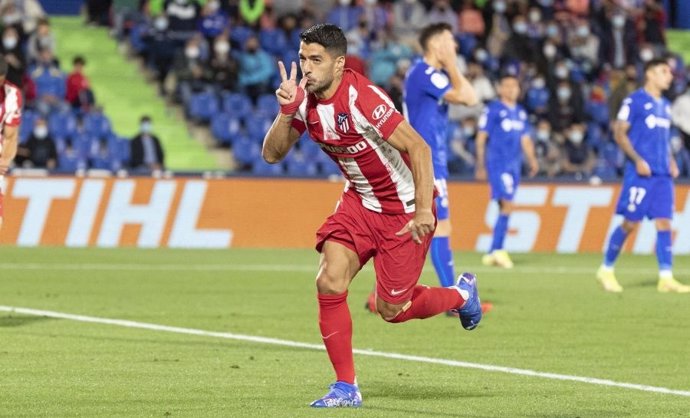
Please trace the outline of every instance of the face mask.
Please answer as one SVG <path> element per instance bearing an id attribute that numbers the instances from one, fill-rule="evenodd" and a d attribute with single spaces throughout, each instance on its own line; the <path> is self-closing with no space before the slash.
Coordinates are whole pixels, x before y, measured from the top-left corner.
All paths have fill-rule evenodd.
<path id="1" fill-rule="evenodd" d="M 9 50 L 10 49 L 14 49 L 18 42 L 18 39 L 14 37 L 6 37 L 8 38 L 3 38 L 2 42 L 4 47 Z"/>
<path id="2" fill-rule="evenodd" d="M 365 0 L 365 4 L 368 5 L 374 5 L 376 4 L 378 0 Z"/>
<path id="3" fill-rule="evenodd" d="M 548 25 L 546 29 L 546 35 L 549 37 L 555 37 L 559 35 L 559 27 L 555 25 Z"/>
<path id="4" fill-rule="evenodd" d="M 622 28 L 624 26 L 625 22 L 625 17 L 621 15 L 615 15 L 612 19 L 612 23 L 614 27 L 618 28 Z"/>
<path id="5" fill-rule="evenodd" d="M 23 19 L 22 18 L 21 14 L 14 12 L 16 13 L 9 14 L 4 16 L 3 18 L 3 22 L 7 25 L 12 25 L 21 21 Z"/>
<path id="6" fill-rule="evenodd" d="M 349 6 L 350 2 L 350 0 L 339 0 L 339 4 L 344 7 Z"/>
<path id="7" fill-rule="evenodd" d="M 506 10 L 506 6 L 505 2 L 500 1 L 496 1 L 493 6 L 495 12 L 498 13 L 504 13 Z"/>
<path id="8" fill-rule="evenodd" d="M 680 152 L 683 146 L 683 143 L 680 137 L 676 136 L 675 136 L 671 138 L 671 148 L 674 154 Z"/>
<path id="9" fill-rule="evenodd" d="M 541 13 L 537 10 L 531 10 L 529 13 L 529 19 L 531 23 L 538 23 L 541 19 Z"/>
<path id="10" fill-rule="evenodd" d="M 220 5 L 218 1 L 212 1 L 207 4 L 208 9 L 212 12 L 216 12 L 219 9 Z"/>
<path id="11" fill-rule="evenodd" d="M 33 133 L 36 138 L 40 139 L 44 139 L 47 137 L 48 133 L 48 128 L 45 126 L 41 125 L 34 127 Z"/>
<path id="12" fill-rule="evenodd" d="M 545 80 L 542 78 L 537 78 L 532 81 L 532 87 L 536 88 L 537 89 L 541 89 L 545 87 Z"/>
<path id="13" fill-rule="evenodd" d="M 553 44 L 549 43 L 544 46 L 543 52 L 546 58 L 553 58 L 556 54 L 556 48 Z"/>
<path id="14" fill-rule="evenodd" d="M 224 42 L 219 42 L 215 43 L 214 48 L 215 52 L 218 54 L 223 55 L 230 51 L 230 44 L 227 42 L 222 41 Z"/>
<path id="15" fill-rule="evenodd" d="M 589 36 L 590 32 L 588 27 L 586 26 L 579 26 L 576 31 L 576 34 L 580 37 L 585 37 Z"/>
<path id="16" fill-rule="evenodd" d="M 409 4 L 413 4 L 416 3 L 417 0 L 405 0 L 405 2 Z"/>
<path id="17" fill-rule="evenodd" d="M 643 62 L 647 62 L 653 59 L 654 58 L 654 54 L 652 50 L 648 49 L 644 49 L 640 51 L 640 58 Z"/>
<path id="18" fill-rule="evenodd" d="M 565 87 L 567 88 L 558 88 L 557 91 L 557 96 L 561 101 L 565 101 L 570 99 L 572 93 L 570 89 L 570 88 Z"/>
<path id="19" fill-rule="evenodd" d="M 188 59 L 197 59 L 200 55 L 200 51 L 198 47 L 187 47 L 185 50 L 185 54 Z"/>
<path id="20" fill-rule="evenodd" d="M 142 133 L 150 133 L 152 129 L 152 124 L 149 122 L 142 122 L 140 126 L 140 129 Z"/>
<path id="21" fill-rule="evenodd" d="M 154 20 L 154 28 L 159 31 L 163 31 L 167 29 L 168 25 L 168 20 L 164 17 L 159 17 Z"/>
<path id="22" fill-rule="evenodd" d="M 469 126 L 467 127 L 463 127 L 462 131 L 465 138 L 469 138 L 473 136 L 475 136 L 474 135 L 476 131 L 474 127 Z"/>
<path id="23" fill-rule="evenodd" d="M 485 62 L 488 57 L 488 54 L 486 50 L 480 49 L 478 50 L 476 50 L 475 55 L 476 60 L 479 62 Z"/>
<path id="24" fill-rule="evenodd" d="M 538 130 L 536 134 L 537 141 L 538 140 L 542 142 L 546 142 L 549 140 L 550 132 L 547 130 Z"/>
<path id="25" fill-rule="evenodd" d="M 523 34 L 527 32 L 527 25 L 525 22 L 519 21 L 521 22 L 516 22 L 513 27 L 515 33 L 519 34 Z"/>
<path id="26" fill-rule="evenodd" d="M 568 77 L 569 71 L 566 67 L 557 67 L 555 70 L 555 76 L 559 79 L 565 79 Z"/>
<path id="27" fill-rule="evenodd" d="M 189 1 L 187 0 L 175 0 L 176 3 L 180 5 L 184 5 Z"/>
<path id="28" fill-rule="evenodd" d="M 583 133 L 579 131 L 570 132 L 569 139 L 573 144 L 578 145 L 583 142 L 584 137 Z"/>

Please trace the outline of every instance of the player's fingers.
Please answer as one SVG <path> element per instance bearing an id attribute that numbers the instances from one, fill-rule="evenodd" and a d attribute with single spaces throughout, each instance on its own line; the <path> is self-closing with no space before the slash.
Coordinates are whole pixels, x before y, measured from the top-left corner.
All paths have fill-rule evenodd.
<path id="1" fill-rule="evenodd" d="M 411 222 L 410 222 L 406 224 L 404 224 L 406 225 L 394 235 L 398 236 L 401 236 L 406 234 L 411 231 Z"/>
<path id="2" fill-rule="evenodd" d="M 304 77 L 300 80 L 299 85 L 299 87 L 303 89 L 304 89 L 307 83 L 308 79 L 305 77 Z"/>
<path id="3" fill-rule="evenodd" d="M 291 67 L 289 79 L 295 81 L 296 81 L 297 71 L 297 67 L 295 62 L 294 61 L 291 63 Z"/>
<path id="4" fill-rule="evenodd" d="M 420 235 L 415 230 L 411 230 L 411 234 L 412 240 L 416 243 L 421 244 L 422 242 L 420 238 Z"/>
<path id="5" fill-rule="evenodd" d="M 278 89 L 276 92 L 276 95 L 281 98 L 288 100 L 291 98 L 290 94 L 286 92 L 286 91 L 282 89 Z"/>
<path id="6" fill-rule="evenodd" d="M 284 64 L 282 61 L 278 61 L 279 70 L 280 76 L 282 81 L 286 81 L 288 79 L 286 69 Z"/>

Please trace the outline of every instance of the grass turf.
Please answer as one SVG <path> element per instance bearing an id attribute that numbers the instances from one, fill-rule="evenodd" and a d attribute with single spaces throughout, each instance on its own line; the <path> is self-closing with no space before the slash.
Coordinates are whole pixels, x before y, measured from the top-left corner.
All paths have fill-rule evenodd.
<path id="1" fill-rule="evenodd" d="M 362 271 L 351 287 L 349 299 L 354 322 L 354 347 L 359 348 L 581 376 L 690 391 L 688 352 L 690 333 L 684 321 L 690 316 L 690 295 L 658 294 L 655 289 L 655 262 L 653 257 L 622 255 L 617 274 L 626 291 L 618 296 L 599 291 L 593 278 L 600 255 L 516 255 L 513 272 L 478 267 L 479 254 L 457 254 L 456 265 L 479 273 L 481 296 L 495 305 L 475 332 L 463 332 L 456 320 L 444 316 L 397 325 L 387 324 L 361 308 L 375 278 L 370 267 Z M 69 321 L 0 312 L 0 394 L 1 416 L 316 416 L 306 404 L 325 392 L 334 375 L 323 351 Z M 233 250 L 223 251 L 63 249 L 54 248 L 26 249 L 5 247 L 0 265 L 0 305 L 15 306 L 320 344 L 313 281 L 318 257 L 310 250 Z M 689 397 L 431 364 L 357 355 L 355 359 L 365 407 L 352 413 L 358 416 L 436 416 L 505 417 L 687 416 Z M 679 257 L 676 264 L 680 279 L 690 277 L 690 261 Z M 434 284 L 433 269 L 427 268 L 421 282 Z M 318 411 L 319 416 L 343 415 L 344 411 Z"/>

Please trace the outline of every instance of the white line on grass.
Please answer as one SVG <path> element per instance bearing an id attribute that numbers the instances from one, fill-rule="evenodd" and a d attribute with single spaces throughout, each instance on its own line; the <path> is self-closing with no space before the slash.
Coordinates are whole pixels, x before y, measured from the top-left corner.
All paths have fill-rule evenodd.
<path id="1" fill-rule="evenodd" d="M 204 271 L 214 272 L 219 271 L 256 271 L 260 272 L 287 271 L 293 272 L 316 273 L 318 267 L 316 261 L 313 265 L 287 264 L 171 264 L 161 265 L 137 263 L 94 263 L 86 264 L 54 263 L 0 263 L 0 270 L 7 271 L 12 270 L 99 271 Z M 556 267 L 536 267 L 522 266 L 509 270 L 505 270 L 475 265 L 463 265 L 464 270 L 482 273 L 489 272 L 503 274 L 547 274 L 574 275 L 595 274 L 597 266 L 589 267 L 566 266 Z M 656 276 L 658 271 L 654 269 L 624 268 L 617 268 L 616 272 L 628 275 Z M 680 276 L 690 275 L 690 269 L 674 269 L 675 273 Z M 372 266 L 364 266 L 363 271 L 374 271 Z"/>
<path id="2" fill-rule="evenodd" d="M 532 370 L 444 359 L 359 349 L 354 349 L 354 354 L 424 363 L 436 364 L 448 366 L 465 368 L 558 380 L 579 382 L 596 385 L 630 389 L 648 392 L 690 397 L 690 391 L 678 390 L 661 387 L 613 381 L 612 380 L 570 375 L 542 372 Z M 0 305 L 0 311 L 92 323 L 112 325 L 157 331 L 219 338 L 315 350 L 325 350 L 324 346 L 320 344 L 315 344 L 263 337 L 223 332 L 217 332 L 124 320 L 103 318 L 79 315 L 50 311 Z"/>

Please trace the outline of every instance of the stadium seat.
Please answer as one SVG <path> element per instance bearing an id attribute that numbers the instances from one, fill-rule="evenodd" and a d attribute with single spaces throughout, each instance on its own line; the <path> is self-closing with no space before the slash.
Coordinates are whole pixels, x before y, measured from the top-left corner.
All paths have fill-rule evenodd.
<path id="1" fill-rule="evenodd" d="M 300 139 L 298 143 L 299 150 L 304 154 L 306 158 L 311 159 L 318 160 L 323 153 L 319 145 L 310 138 L 305 132 Z"/>
<path id="2" fill-rule="evenodd" d="M 35 112 L 31 110 L 27 109 L 22 115 L 22 122 L 19 129 L 19 143 L 24 143 L 28 139 L 31 134 L 33 130 L 34 124 L 39 115 Z"/>
<path id="3" fill-rule="evenodd" d="M 261 159 L 261 146 L 255 141 L 245 136 L 238 136 L 233 143 L 232 150 L 234 159 L 242 166 L 247 166 L 251 165 L 256 161 Z"/>
<path id="4" fill-rule="evenodd" d="M 585 106 L 585 110 L 592 120 L 598 123 L 603 126 L 607 126 L 609 123 L 609 116 L 608 107 L 607 103 L 603 102 L 598 102 L 588 101 Z"/>
<path id="5" fill-rule="evenodd" d="M 240 134 L 242 126 L 241 120 L 239 118 L 227 113 L 223 112 L 214 115 L 211 119 L 211 131 L 214 136 L 221 144 L 228 145 L 233 143 L 235 138 Z"/>
<path id="6" fill-rule="evenodd" d="M 253 116 L 251 120 L 245 123 L 248 135 L 252 139 L 258 142 L 262 142 L 266 134 L 271 126 L 273 122 L 273 118 L 264 117 L 259 114 Z"/>
<path id="7" fill-rule="evenodd" d="M 83 116 L 83 125 L 85 132 L 97 138 L 107 138 L 112 130 L 111 123 L 108 117 L 100 111 L 90 111 Z"/>
<path id="8" fill-rule="evenodd" d="M 279 56 L 288 46 L 287 39 L 282 29 L 276 28 L 272 28 L 270 29 L 260 29 L 258 38 L 261 48 L 263 49 L 272 55 Z"/>
<path id="9" fill-rule="evenodd" d="M 253 107 L 250 98 L 244 94 L 224 92 L 221 96 L 222 104 L 222 111 L 243 119 L 252 113 Z"/>
<path id="10" fill-rule="evenodd" d="M 282 163 L 273 164 L 269 164 L 264 161 L 260 158 L 253 161 L 251 170 L 253 174 L 261 176 L 280 176 L 284 175 L 284 172 Z"/>
<path id="11" fill-rule="evenodd" d="M 266 117 L 273 118 L 277 115 L 280 110 L 280 106 L 278 103 L 274 94 L 263 94 L 258 97 L 257 101 L 256 112 Z"/>
<path id="12" fill-rule="evenodd" d="M 218 100 L 215 94 L 211 92 L 200 92 L 192 95 L 188 105 L 187 111 L 190 117 L 197 122 L 208 123 L 214 114 L 218 113 L 219 109 Z"/>
<path id="13" fill-rule="evenodd" d="M 337 164 L 329 158 L 325 159 L 322 159 L 319 163 L 320 170 L 319 171 L 320 174 L 325 177 L 338 176 L 342 176 L 342 172 Z"/>
<path id="14" fill-rule="evenodd" d="M 54 137 L 72 137 L 76 132 L 77 126 L 77 122 L 75 117 L 71 111 L 58 111 L 50 114 L 47 121 L 49 130 Z"/>
<path id="15" fill-rule="evenodd" d="M 287 172 L 289 176 L 307 177 L 311 177 L 316 175 L 319 170 L 315 161 L 306 157 L 302 151 L 293 149 L 286 157 L 285 162 Z"/>

